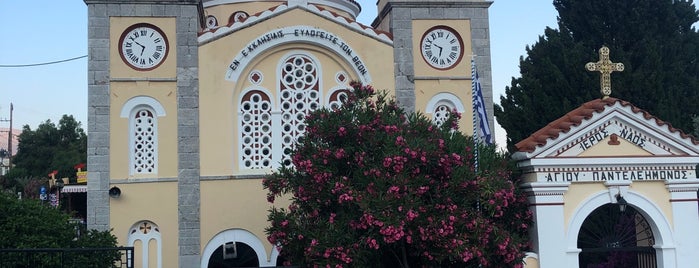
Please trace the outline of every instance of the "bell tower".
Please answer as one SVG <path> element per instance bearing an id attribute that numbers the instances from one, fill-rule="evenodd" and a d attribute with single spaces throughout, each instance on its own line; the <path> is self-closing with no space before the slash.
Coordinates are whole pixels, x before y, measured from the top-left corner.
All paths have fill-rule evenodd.
<path id="1" fill-rule="evenodd" d="M 87 220 L 89 229 L 108 230 L 114 226 L 128 226 L 145 219 L 174 227 L 161 229 L 163 235 L 178 238 L 178 262 L 180 267 L 200 267 L 199 162 L 198 97 L 198 49 L 197 34 L 201 28 L 203 15 L 201 0 L 84 0 L 88 8 L 88 181 Z M 176 213 L 146 216 L 135 213 L 121 213 L 135 202 L 146 204 L 156 194 L 136 195 L 150 187 L 158 187 L 159 205 L 177 206 Z M 109 197 L 109 189 L 118 189 L 122 195 Z M 127 238 L 116 232 L 120 244 L 126 244 Z M 140 144 L 140 140 L 149 140 Z"/>
<path id="2" fill-rule="evenodd" d="M 396 95 L 399 104 L 408 111 L 425 111 L 427 100 L 440 93 L 452 95 L 465 107 L 463 118 L 470 118 L 472 112 L 471 107 L 471 59 L 473 58 L 478 70 L 490 126 L 493 126 L 493 110 L 489 23 L 488 9 L 492 2 L 475 0 L 439 0 L 435 1 L 413 0 L 378 0 L 378 16 L 371 25 L 375 28 L 389 32 L 393 35 Z M 472 128 L 462 125 L 462 129 L 469 133 Z"/>

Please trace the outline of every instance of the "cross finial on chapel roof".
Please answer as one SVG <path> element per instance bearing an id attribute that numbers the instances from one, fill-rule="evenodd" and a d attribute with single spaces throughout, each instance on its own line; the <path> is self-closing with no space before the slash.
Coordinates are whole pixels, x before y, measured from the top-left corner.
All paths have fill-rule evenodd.
<path id="1" fill-rule="evenodd" d="M 623 71 L 624 67 L 623 63 L 612 63 L 609 58 L 609 47 L 603 46 L 599 50 L 599 61 L 595 62 L 588 62 L 585 66 L 588 71 L 597 71 L 601 73 L 600 82 L 601 92 L 603 96 L 603 99 L 607 98 L 611 93 L 611 83 L 610 74 L 615 71 Z"/>

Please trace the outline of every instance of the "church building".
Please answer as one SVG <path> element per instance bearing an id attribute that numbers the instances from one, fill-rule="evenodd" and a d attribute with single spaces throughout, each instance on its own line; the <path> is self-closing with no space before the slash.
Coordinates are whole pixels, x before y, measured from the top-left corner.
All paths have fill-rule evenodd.
<path id="1" fill-rule="evenodd" d="M 422 112 L 436 121 L 445 119 L 445 111 L 456 110 L 463 114 L 460 125 L 467 135 L 473 131 L 471 61 L 478 67 L 487 112 L 492 116 L 492 99 L 488 8 L 492 2 L 480 0 L 377 0 L 375 6 L 363 6 L 352 0 L 84 0 L 88 9 L 88 196 L 87 221 L 89 229 L 112 230 L 120 245 L 135 247 L 135 267 L 273 267 L 280 264 L 279 251 L 267 241 L 265 231 L 269 206 L 261 179 L 289 160 L 285 153 L 304 132 L 304 115 L 315 108 L 339 106 L 345 97 L 351 81 L 359 81 L 389 92 L 408 111 Z M 362 9 L 376 9 L 379 13 L 370 26 L 355 21 Z M 632 205 L 634 201 L 635 184 L 615 185 Z M 669 212 L 672 206 L 659 208 Z"/>

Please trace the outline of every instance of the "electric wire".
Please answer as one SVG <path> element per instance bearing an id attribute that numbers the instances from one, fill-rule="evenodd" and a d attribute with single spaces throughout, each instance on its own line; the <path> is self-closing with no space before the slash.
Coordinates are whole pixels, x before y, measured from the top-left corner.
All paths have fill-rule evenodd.
<path id="1" fill-rule="evenodd" d="M 87 55 L 83 55 L 83 56 L 76 57 L 62 60 L 47 62 L 30 64 L 26 64 L 6 65 L 0 64 L 0 68 L 11 68 L 30 67 L 48 65 L 66 62 L 75 60 L 87 57 Z"/>

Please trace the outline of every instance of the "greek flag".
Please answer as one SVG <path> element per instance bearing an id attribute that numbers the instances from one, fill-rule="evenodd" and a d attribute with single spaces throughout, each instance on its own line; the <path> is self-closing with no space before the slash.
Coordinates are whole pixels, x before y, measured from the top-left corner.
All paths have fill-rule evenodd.
<path id="1" fill-rule="evenodd" d="M 485 102 L 482 95 L 481 83 L 480 83 L 474 59 L 471 60 L 472 70 L 472 93 L 474 125 L 474 136 L 479 139 L 483 141 L 487 144 L 493 144 L 493 138 L 491 133 L 486 110 Z"/>

